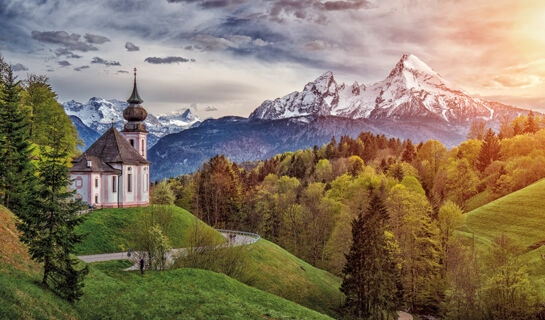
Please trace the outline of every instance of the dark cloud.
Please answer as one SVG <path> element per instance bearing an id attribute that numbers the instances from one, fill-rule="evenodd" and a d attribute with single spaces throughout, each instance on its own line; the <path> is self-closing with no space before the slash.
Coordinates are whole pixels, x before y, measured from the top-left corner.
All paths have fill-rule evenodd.
<path id="1" fill-rule="evenodd" d="M 73 59 L 81 58 L 82 56 L 75 54 L 71 51 L 65 48 L 57 48 L 55 51 L 55 55 L 58 56 L 64 56 L 67 58 L 75 58 Z"/>
<path id="2" fill-rule="evenodd" d="M 131 42 L 126 42 L 125 47 L 129 52 L 138 51 L 140 50 L 140 48 Z"/>
<path id="3" fill-rule="evenodd" d="M 82 65 L 84 66 L 76 67 L 73 69 L 76 71 L 81 71 L 85 69 L 89 69 L 90 67 L 87 65 Z"/>
<path id="4" fill-rule="evenodd" d="M 167 2 L 172 3 L 194 3 L 200 6 L 201 8 L 206 9 L 222 8 L 237 5 L 243 4 L 249 1 L 247 0 L 167 0 Z"/>
<path id="5" fill-rule="evenodd" d="M 211 106 L 207 106 L 204 110 L 204 111 L 208 112 L 212 112 L 217 111 L 219 110 L 215 107 Z"/>
<path id="6" fill-rule="evenodd" d="M 28 69 L 27 67 L 20 63 L 15 63 L 17 64 L 11 65 L 11 69 L 15 72 L 23 71 L 27 71 Z"/>
<path id="7" fill-rule="evenodd" d="M 91 62 L 93 64 L 102 64 L 108 66 L 121 66 L 120 62 L 118 61 L 109 61 L 99 57 L 94 57 Z"/>
<path id="8" fill-rule="evenodd" d="M 371 8 L 373 4 L 369 1 L 363 0 L 357 0 L 355 1 L 328 1 L 323 4 L 323 9 L 331 11 L 338 10 L 353 10 L 365 8 Z"/>
<path id="9" fill-rule="evenodd" d="M 70 34 L 64 31 L 46 31 L 42 32 L 38 31 L 31 31 L 31 37 L 35 40 L 46 43 L 57 44 L 61 45 L 70 50 L 86 52 L 89 51 L 94 51 L 98 50 L 98 48 L 86 42 L 80 41 L 81 35 L 74 33 Z"/>
<path id="10" fill-rule="evenodd" d="M 188 59 L 183 57 L 175 56 L 169 56 L 167 57 L 149 57 L 145 59 L 145 62 L 147 62 L 151 64 L 167 64 L 178 63 L 195 62 L 195 59 Z"/>
<path id="11" fill-rule="evenodd" d="M 59 63 L 57 64 L 63 67 L 69 66 L 72 64 L 68 61 L 64 60 L 56 62 Z"/>
<path id="12" fill-rule="evenodd" d="M 89 43 L 94 44 L 102 44 L 110 41 L 110 39 L 104 36 L 86 33 L 84 36 L 85 40 Z"/>

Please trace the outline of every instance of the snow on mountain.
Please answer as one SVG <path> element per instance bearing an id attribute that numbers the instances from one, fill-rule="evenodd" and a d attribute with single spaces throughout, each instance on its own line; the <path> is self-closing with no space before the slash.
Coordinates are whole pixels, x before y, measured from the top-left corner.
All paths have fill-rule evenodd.
<path id="1" fill-rule="evenodd" d="M 105 132 L 111 125 L 113 121 L 115 127 L 120 130 L 123 128 L 125 121 L 123 117 L 123 110 L 127 107 L 128 103 L 114 99 L 109 100 L 101 98 L 93 97 L 85 104 L 72 100 L 64 103 L 63 106 L 66 112 L 70 116 L 75 116 L 80 119 L 86 126 L 101 134 Z M 185 109 L 166 115 L 156 116 L 148 111 L 148 115 L 145 122 L 147 129 L 150 133 L 148 141 L 148 148 L 151 148 L 159 138 L 168 134 L 175 133 L 199 125 L 200 121 L 196 116 L 191 113 L 190 109 Z"/>
<path id="2" fill-rule="evenodd" d="M 326 72 L 314 81 L 307 84 L 301 92 L 294 92 L 273 101 L 267 100 L 249 116 L 253 119 L 265 119 L 270 120 L 296 117 L 323 116 L 329 115 L 354 119 L 440 119 L 450 123 L 458 123 L 467 122 L 477 118 L 492 120 L 506 112 L 511 112 L 515 109 L 506 108 L 500 104 L 474 98 L 451 85 L 436 72 L 414 55 L 404 54 L 394 68 L 384 80 L 368 86 L 355 82 L 351 85 L 338 84 L 332 72 Z"/>

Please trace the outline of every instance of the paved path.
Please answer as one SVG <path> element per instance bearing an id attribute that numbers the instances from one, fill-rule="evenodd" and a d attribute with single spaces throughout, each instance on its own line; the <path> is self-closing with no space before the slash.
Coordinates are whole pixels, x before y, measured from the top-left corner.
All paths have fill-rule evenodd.
<path id="1" fill-rule="evenodd" d="M 78 256 L 79 259 L 87 263 L 121 260 L 128 260 L 135 261 L 135 264 L 124 271 L 138 270 L 139 266 L 136 262 L 136 257 L 140 256 L 141 252 L 132 252 L 131 257 L 129 257 L 127 252 L 118 252 L 116 253 L 112 253 Z M 227 240 L 227 242 L 217 246 L 214 248 L 219 248 L 233 246 L 248 245 L 256 242 L 260 239 L 260 235 L 238 231 L 224 230 L 218 230 Z M 173 262 L 173 258 L 187 251 L 187 248 L 177 248 L 171 250 L 167 255 L 167 263 Z"/>

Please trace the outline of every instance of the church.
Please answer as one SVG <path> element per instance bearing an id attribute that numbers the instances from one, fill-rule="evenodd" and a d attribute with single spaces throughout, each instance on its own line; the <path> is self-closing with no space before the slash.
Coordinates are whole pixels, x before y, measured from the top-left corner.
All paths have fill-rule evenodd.
<path id="1" fill-rule="evenodd" d="M 109 129 L 79 157 L 72 161 L 73 165 L 69 172 L 72 180 L 72 189 L 76 191 L 76 196 L 91 206 L 98 208 L 116 208 L 149 206 L 149 169 L 151 162 L 147 161 L 147 130 L 143 122 L 147 116 L 147 112 L 141 105 L 143 101 L 138 94 L 135 68 L 133 91 L 128 101 L 129 105 L 123 110 L 123 117 L 127 121 L 121 133 L 113 126 Z"/>

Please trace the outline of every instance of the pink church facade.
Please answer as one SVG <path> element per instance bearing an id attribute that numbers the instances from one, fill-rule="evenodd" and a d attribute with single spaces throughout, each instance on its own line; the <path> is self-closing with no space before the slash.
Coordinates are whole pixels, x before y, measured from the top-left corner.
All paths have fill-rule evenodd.
<path id="1" fill-rule="evenodd" d="M 71 186 L 76 192 L 76 197 L 80 198 L 91 206 L 98 208 L 116 208 L 148 206 L 150 189 L 149 172 L 151 163 L 147 160 L 147 131 L 143 122 L 147 116 L 147 112 L 141 105 L 143 101 L 139 96 L 136 85 L 136 73 L 135 76 L 133 91 L 128 101 L 129 105 L 122 114 L 127 121 L 121 133 L 113 126 L 108 130 L 78 158 L 74 160 L 70 173 L 73 182 Z"/>

